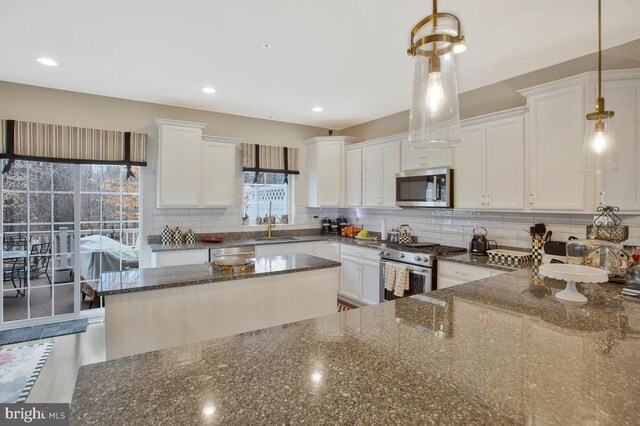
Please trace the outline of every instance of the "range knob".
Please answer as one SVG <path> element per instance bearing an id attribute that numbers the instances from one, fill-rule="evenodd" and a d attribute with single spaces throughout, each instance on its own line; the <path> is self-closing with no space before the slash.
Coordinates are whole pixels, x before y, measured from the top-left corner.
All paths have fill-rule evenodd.
<path id="1" fill-rule="evenodd" d="M 422 259 L 420 256 L 416 256 L 415 259 L 415 261 L 419 262 L 423 260 Z"/>
<path id="2" fill-rule="evenodd" d="M 402 253 L 400 253 L 399 256 L 399 258 L 403 258 L 406 256 Z"/>

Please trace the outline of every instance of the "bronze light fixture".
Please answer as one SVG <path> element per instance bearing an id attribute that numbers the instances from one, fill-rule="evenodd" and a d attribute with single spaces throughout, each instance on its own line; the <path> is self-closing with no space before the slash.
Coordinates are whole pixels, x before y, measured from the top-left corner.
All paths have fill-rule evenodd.
<path id="1" fill-rule="evenodd" d="M 444 148 L 454 147 L 461 145 L 457 77 L 455 62 L 455 54 L 463 52 L 466 48 L 465 39 L 461 32 L 461 22 L 454 14 L 438 12 L 437 0 L 433 0 L 433 13 L 421 20 L 410 32 L 410 47 L 406 52 L 415 59 L 415 67 L 412 105 L 411 109 L 408 142 L 411 147 Z"/>
<path id="2" fill-rule="evenodd" d="M 602 172 L 614 170 L 615 166 L 614 146 L 615 140 L 613 121 L 614 111 L 607 111 L 605 107 L 605 100 L 602 94 L 602 67 L 601 24 L 601 0 L 598 0 L 598 69 L 597 98 L 595 108 L 595 112 L 587 113 L 586 118 L 590 121 L 595 121 L 595 127 L 594 131 L 586 140 L 585 146 L 583 151 L 585 159 L 584 167 L 585 171 L 594 172 Z"/>

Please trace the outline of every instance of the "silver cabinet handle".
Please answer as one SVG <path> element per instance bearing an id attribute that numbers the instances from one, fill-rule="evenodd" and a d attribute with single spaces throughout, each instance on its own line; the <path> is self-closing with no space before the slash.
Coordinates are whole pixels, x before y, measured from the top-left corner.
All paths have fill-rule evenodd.
<path id="1" fill-rule="evenodd" d="M 529 204 L 532 205 L 534 204 L 533 197 L 534 199 L 534 195 L 535 194 L 531 193 L 529 195 Z"/>
<path id="2" fill-rule="evenodd" d="M 605 199 L 606 193 L 604 192 L 600 192 L 600 206 L 605 205 Z"/>
<path id="3" fill-rule="evenodd" d="M 484 206 L 485 206 L 485 195 L 483 195 L 485 194 L 481 195 L 481 205 Z"/>
<path id="4" fill-rule="evenodd" d="M 488 194 L 486 194 L 486 206 L 489 206 L 490 204 L 490 195 Z"/>

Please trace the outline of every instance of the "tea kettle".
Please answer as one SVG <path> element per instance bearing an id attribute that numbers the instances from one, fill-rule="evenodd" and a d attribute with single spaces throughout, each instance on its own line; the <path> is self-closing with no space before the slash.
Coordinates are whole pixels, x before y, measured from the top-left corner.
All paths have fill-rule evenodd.
<path id="1" fill-rule="evenodd" d="M 497 248 L 497 243 L 493 240 L 487 240 L 487 232 L 486 228 L 482 227 L 476 227 L 473 231 L 473 236 L 472 240 L 469 245 L 469 250 L 472 255 L 483 256 L 487 256 L 487 250 Z M 480 233 L 482 229 L 485 233 Z"/>

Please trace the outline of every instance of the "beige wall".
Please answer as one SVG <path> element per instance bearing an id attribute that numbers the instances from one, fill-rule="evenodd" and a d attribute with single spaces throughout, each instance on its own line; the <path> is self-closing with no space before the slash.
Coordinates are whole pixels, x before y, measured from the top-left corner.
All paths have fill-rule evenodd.
<path id="1" fill-rule="evenodd" d="M 526 105 L 526 99 L 515 91 L 589 71 L 597 70 L 597 54 L 592 54 L 529 73 L 508 80 L 459 94 L 461 119 Z M 340 134 L 368 139 L 372 139 L 402 133 L 408 131 L 409 117 L 409 111 L 407 110 L 365 123 L 341 130 Z M 640 39 L 603 51 L 603 69 L 615 69 L 636 68 L 640 67 Z"/>
<path id="2" fill-rule="evenodd" d="M 149 134 L 149 145 L 148 166 L 143 173 L 141 206 L 144 206 L 142 224 L 144 236 L 148 235 L 153 211 L 151 207 L 156 201 L 156 164 L 155 160 L 157 140 L 153 123 L 153 118 L 162 118 L 207 123 L 204 134 L 237 138 L 245 142 L 296 147 L 300 148 L 301 173 L 296 182 L 296 204 L 306 205 L 307 183 L 305 170 L 306 166 L 306 150 L 302 140 L 315 136 L 326 135 L 326 130 L 321 128 L 198 110 L 107 97 L 18 84 L 0 81 L 0 118 L 69 125 L 93 128 L 142 132 Z"/>

